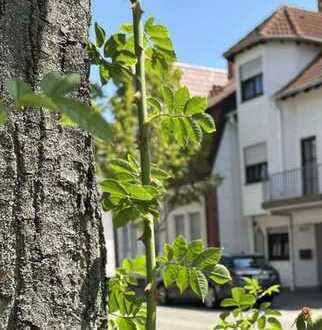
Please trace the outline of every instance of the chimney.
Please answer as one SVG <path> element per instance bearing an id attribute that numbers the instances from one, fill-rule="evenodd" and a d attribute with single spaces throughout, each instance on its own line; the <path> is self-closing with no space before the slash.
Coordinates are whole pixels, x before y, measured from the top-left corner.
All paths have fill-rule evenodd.
<path id="1" fill-rule="evenodd" d="M 322 0 L 317 0 L 318 2 L 318 11 L 322 13 Z"/>

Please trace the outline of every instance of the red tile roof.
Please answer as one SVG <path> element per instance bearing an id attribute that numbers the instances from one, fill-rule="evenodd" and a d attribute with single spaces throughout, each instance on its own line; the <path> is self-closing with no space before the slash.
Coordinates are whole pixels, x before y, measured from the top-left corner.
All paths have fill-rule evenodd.
<path id="1" fill-rule="evenodd" d="M 224 87 L 220 93 L 213 95 L 208 98 L 208 104 L 210 108 L 223 100 L 227 97 L 236 92 L 236 83 L 234 80 L 230 80 L 226 86 Z"/>
<path id="2" fill-rule="evenodd" d="M 187 86 L 192 96 L 208 96 L 213 89 L 215 85 L 221 87 L 226 86 L 228 79 L 226 70 L 191 65 L 180 63 L 175 64 L 180 68 L 182 72 L 181 83 L 186 86 Z"/>
<path id="3" fill-rule="evenodd" d="M 277 93 L 277 98 L 284 99 L 293 96 L 301 92 L 310 90 L 310 89 L 318 87 L 322 85 L 322 53 L 320 53 L 302 72 L 285 87 L 281 91 Z"/>
<path id="4" fill-rule="evenodd" d="M 224 54 L 227 59 L 232 58 L 241 51 L 266 41 L 281 40 L 292 40 L 322 44 L 322 12 L 314 12 L 286 6 L 284 6 L 276 11 L 267 19 L 253 30 L 244 38 L 232 47 Z"/>

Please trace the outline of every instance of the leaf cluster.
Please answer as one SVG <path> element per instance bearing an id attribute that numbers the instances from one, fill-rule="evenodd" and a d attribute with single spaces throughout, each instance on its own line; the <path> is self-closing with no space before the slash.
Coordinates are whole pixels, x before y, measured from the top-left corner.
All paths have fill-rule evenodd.
<path id="1" fill-rule="evenodd" d="M 160 199 L 164 193 L 163 182 L 169 178 L 168 173 L 154 166 L 150 169 L 152 177 L 150 185 L 142 185 L 141 180 L 141 172 L 139 164 L 131 154 L 128 155 L 126 160 L 118 159 L 111 161 L 110 166 L 113 177 L 104 180 L 101 184 L 101 188 L 106 194 L 103 204 L 104 210 L 111 210 L 113 213 L 113 221 L 115 229 L 124 226 L 131 221 L 142 220 L 151 216 L 158 219 L 159 213 L 159 203 Z"/>
<path id="2" fill-rule="evenodd" d="M 183 236 L 178 236 L 172 244 L 165 244 L 164 248 L 163 255 L 158 258 L 158 268 L 162 274 L 163 282 L 166 288 L 175 285 L 180 290 L 181 294 L 188 288 L 191 288 L 203 301 L 208 294 L 209 280 L 219 285 L 222 285 L 232 280 L 226 267 L 220 264 L 219 263 L 221 256 L 221 249 L 217 248 L 205 248 L 202 240 L 196 240 L 188 244 L 188 243 Z"/>
<path id="3" fill-rule="evenodd" d="M 90 106 L 68 95 L 79 91 L 81 80 L 79 74 L 64 74 L 57 72 L 52 72 L 45 76 L 40 82 L 38 91 L 34 92 L 30 86 L 26 82 L 12 80 L 8 84 L 8 89 L 11 96 L 15 101 L 19 109 L 30 107 L 38 109 L 43 108 L 55 112 L 61 113 L 69 118 L 72 122 L 77 124 L 81 128 L 91 133 L 101 140 L 109 141 L 111 137 L 111 127 L 100 113 L 96 111 Z"/>
<path id="4" fill-rule="evenodd" d="M 221 302 L 221 306 L 225 308 L 233 308 L 233 311 L 226 311 L 221 314 L 219 323 L 211 329 L 216 330 L 232 329 L 243 330 L 255 329 L 262 330 L 281 330 L 282 326 L 278 318 L 282 315 L 280 312 L 271 308 L 271 302 L 262 302 L 257 308 L 258 303 L 265 297 L 272 295 L 279 292 L 279 285 L 274 285 L 265 290 L 260 285 L 257 279 L 253 278 L 244 278 L 245 286 L 233 288 L 231 291 L 232 297 L 225 299 Z"/>
<path id="5" fill-rule="evenodd" d="M 132 260 L 125 259 L 122 264 L 121 268 L 117 269 L 116 276 L 109 281 L 108 286 L 108 292 L 109 298 L 108 302 L 109 312 L 109 329 L 118 330 L 145 330 L 146 314 L 146 305 L 143 297 L 138 297 L 135 291 L 131 290 L 131 286 L 137 286 L 137 276 L 145 276 L 145 257 L 140 256 Z"/>

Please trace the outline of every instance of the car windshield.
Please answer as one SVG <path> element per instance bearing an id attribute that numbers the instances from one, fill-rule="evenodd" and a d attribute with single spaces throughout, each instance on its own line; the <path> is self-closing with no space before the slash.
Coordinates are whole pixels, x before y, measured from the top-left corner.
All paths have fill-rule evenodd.
<path id="1" fill-rule="evenodd" d="M 234 258 L 233 260 L 233 264 L 234 268 L 240 269 L 247 268 L 260 268 L 266 265 L 268 265 L 263 257 L 243 257 L 241 258 Z"/>

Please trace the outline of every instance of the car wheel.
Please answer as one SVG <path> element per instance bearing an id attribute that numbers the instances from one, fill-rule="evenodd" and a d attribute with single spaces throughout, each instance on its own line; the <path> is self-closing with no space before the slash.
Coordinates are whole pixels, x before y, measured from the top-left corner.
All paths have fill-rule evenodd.
<path id="1" fill-rule="evenodd" d="M 161 284 L 158 288 L 158 300 L 159 304 L 164 305 L 168 304 L 169 302 L 169 300 L 167 290 L 163 284 Z"/>
<path id="2" fill-rule="evenodd" d="M 210 285 L 208 292 L 208 294 L 205 298 L 204 302 L 204 306 L 208 308 L 215 308 L 218 304 L 218 300 L 215 288 L 211 286 Z"/>

